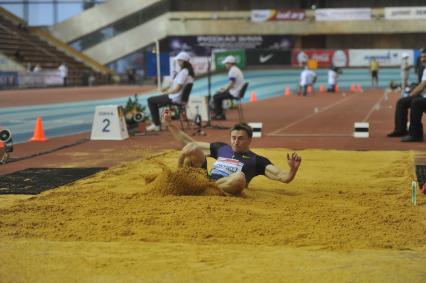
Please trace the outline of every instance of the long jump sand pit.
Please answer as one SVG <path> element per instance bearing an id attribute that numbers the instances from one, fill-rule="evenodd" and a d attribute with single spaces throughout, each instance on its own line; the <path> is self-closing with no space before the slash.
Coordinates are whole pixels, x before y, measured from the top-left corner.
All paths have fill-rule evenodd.
<path id="1" fill-rule="evenodd" d="M 241 197 L 225 197 L 202 177 L 204 173 L 190 170 L 176 170 L 178 151 L 169 151 L 149 158 L 113 168 L 72 184 L 0 207 L 0 282 L 307 282 L 426 282 L 426 196 L 417 195 L 417 207 L 411 203 L 410 183 L 414 178 L 411 151 L 362 151 L 304 150 L 299 152 L 303 159 L 296 181 L 286 185 L 257 176 Z M 255 152 L 266 156 L 278 166 L 287 168 L 285 157 L 288 149 L 256 149 Z"/>

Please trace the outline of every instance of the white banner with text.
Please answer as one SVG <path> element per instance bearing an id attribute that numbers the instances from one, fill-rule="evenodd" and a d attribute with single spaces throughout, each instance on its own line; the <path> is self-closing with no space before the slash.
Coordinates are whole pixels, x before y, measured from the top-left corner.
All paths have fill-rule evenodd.
<path id="1" fill-rule="evenodd" d="M 384 13 L 386 21 L 387 20 L 417 20 L 426 19 L 426 6 L 422 6 L 424 7 L 388 7 L 384 8 Z"/>
<path id="2" fill-rule="evenodd" d="M 315 10 L 315 21 L 346 21 L 367 20 L 371 20 L 371 8 L 345 8 L 343 9 L 319 9 Z"/>
<path id="3" fill-rule="evenodd" d="M 401 65 L 402 58 L 405 53 L 409 56 L 408 62 L 413 65 L 414 59 L 414 53 L 412 49 L 349 49 L 349 67 L 364 67 L 369 66 L 371 60 L 374 58 L 378 61 L 380 66 L 388 67 Z"/>

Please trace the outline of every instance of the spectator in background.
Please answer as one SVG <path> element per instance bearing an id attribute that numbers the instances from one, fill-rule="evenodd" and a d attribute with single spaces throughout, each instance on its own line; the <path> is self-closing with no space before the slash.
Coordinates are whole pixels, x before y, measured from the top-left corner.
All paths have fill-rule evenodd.
<path id="1" fill-rule="evenodd" d="M 17 49 L 14 54 L 15 61 L 19 63 L 23 61 L 24 59 L 23 55 L 22 55 L 20 50 L 18 49 Z"/>
<path id="2" fill-rule="evenodd" d="M 68 69 L 65 62 L 63 62 L 58 68 L 58 70 L 63 81 L 63 86 L 65 87 L 67 86 L 68 76 Z"/>
<path id="3" fill-rule="evenodd" d="M 405 92 L 405 88 L 408 86 L 409 72 L 412 66 L 410 65 L 409 60 L 408 62 L 409 57 L 408 53 L 403 53 L 402 56 L 401 67 L 400 65 L 401 73 L 401 97 L 404 96 Z"/>
<path id="4" fill-rule="evenodd" d="M 32 67 L 31 63 L 27 63 L 26 66 L 26 72 L 31 72 L 32 71 Z"/>
<path id="5" fill-rule="evenodd" d="M 37 73 L 42 71 L 42 69 L 40 65 L 41 64 L 36 64 L 36 65 L 33 70 L 34 73 Z"/>
<path id="6" fill-rule="evenodd" d="M 212 118 L 214 120 L 226 120 L 226 116 L 225 116 L 222 103 L 226 99 L 237 99 L 240 91 L 244 84 L 244 77 L 242 72 L 236 65 L 236 59 L 234 56 L 228 55 L 222 62 L 228 70 L 228 84 L 220 89 L 213 97 L 213 101 L 215 114 Z"/>
<path id="7" fill-rule="evenodd" d="M 304 96 L 306 96 L 308 92 L 308 88 L 313 86 L 315 83 L 317 79 L 317 76 L 315 72 L 309 69 L 307 65 L 305 65 L 304 69 L 301 73 L 300 78 L 300 86 L 299 93 L 300 93 Z"/>
<path id="8" fill-rule="evenodd" d="M 378 87 L 379 83 L 378 72 L 379 74 L 379 64 L 375 57 L 372 57 L 370 63 L 369 67 L 371 78 L 371 83 L 372 87 Z"/>
<path id="9" fill-rule="evenodd" d="M 90 72 L 90 74 L 88 78 L 88 85 L 90 86 L 94 86 L 96 81 L 95 75 L 92 73 L 94 72 Z"/>
<path id="10" fill-rule="evenodd" d="M 417 76 L 418 82 L 419 84 L 422 80 L 423 71 L 425 67 L 422 63 L 421 61 L 421 57 L 420 55 L 417 59 L 415 67 L 415 72 Z M 426 52 L 426 48 L 424 48 L 420 49 L 421 54 L 422 53 Z"/>

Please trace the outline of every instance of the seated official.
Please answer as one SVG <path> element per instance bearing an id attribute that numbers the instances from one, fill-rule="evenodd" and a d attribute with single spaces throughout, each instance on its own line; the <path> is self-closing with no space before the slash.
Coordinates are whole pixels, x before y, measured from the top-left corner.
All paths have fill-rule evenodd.
<path id="1" fill-rule="evenodd" d="M 236 65 L 236 60 L 234 56 L 227 56 L 222 62 L 228 70 L 228 77 L 229 81 L 228 85 L 220 89 L 213 97 L 214 108 L 215 116 L 212 117 L 213 120 L 225 120 L 226 118 L 223 108 L 223 100 L 228 99 L 237 99 L 240 91 L 244 84 L 244 77 L 242 72 Z"/>
<path id="2" fill-rule="evenodd" d="M 146 131 L 161 131 L 161 123 L 160 119 L 159 108 L 169 105 L 173 103 L 180 103 L 184 86 L 188 84 L 193 83 L 195 76 L 193 68 L 190 62 L 190 57 L 188 53 L 184 52 L 180 52 L 175 59 L 181 69 L 178 72 L 175 76 L 172 84 L 169 88 L 164 90 L 161 95 L 148 98 L 148 107 L 150 111 L 152 119 L 152 124 L 146 128 Z"/>
<path id="3" fill-rule="evenodd" d="M 424 134 L 422 122 L 422 116 L 426 109 L 426 72 L 423 71 L 422 80 L 414 89 L 410 91 L 407 97 L 403 97 L 399 99 L 396 106 L 394 122 L 394 131 L 386 135 L 389 137 L 401 137 L 401 142 L 420 142 L 424 140 Z M 421 61 L 425 67 L 426 65 L 426 49 L 424 49 L 421 54 Z M 407 123 L 408 111 L 410 108 L 410 126 L 407 132 Z"/>

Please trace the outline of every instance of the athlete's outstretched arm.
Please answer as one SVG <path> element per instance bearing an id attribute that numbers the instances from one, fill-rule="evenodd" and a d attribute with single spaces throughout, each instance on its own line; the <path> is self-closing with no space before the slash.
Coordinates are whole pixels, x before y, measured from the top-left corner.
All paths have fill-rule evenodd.
<path id="1" fill-rule="evenodd" d="M 171 118 L 171 114 L 169 110 L 166 109 L 163 114 L 163 121 L 167 126 L 169 130 L 175 139 L 176 140 L 183 146 L 185 146 L 190 143 L 194 143 L 198 145 L 201 149 L 205 155 L 211 154 L 210 153 L 210 143 L 204 142 L 199 142 L 195 140 L 175 126 L 172 122 Z"/>
<path id="2" fill-rule="evenodd" d="M 266 167 L 265 172 L 266 177 L 270 178 L 270 179 L 279 181 L 283 183 L 288 183 L 292 181 L 296 175 L 297 172 L 302 160 L 300 156 L 293 152 L 291 155 L 287 154 L 287 162 L 290 168 L 291 169 L 287 172 L 284 171 L 278 167 L 274 165 L 270 164 Z"/>

